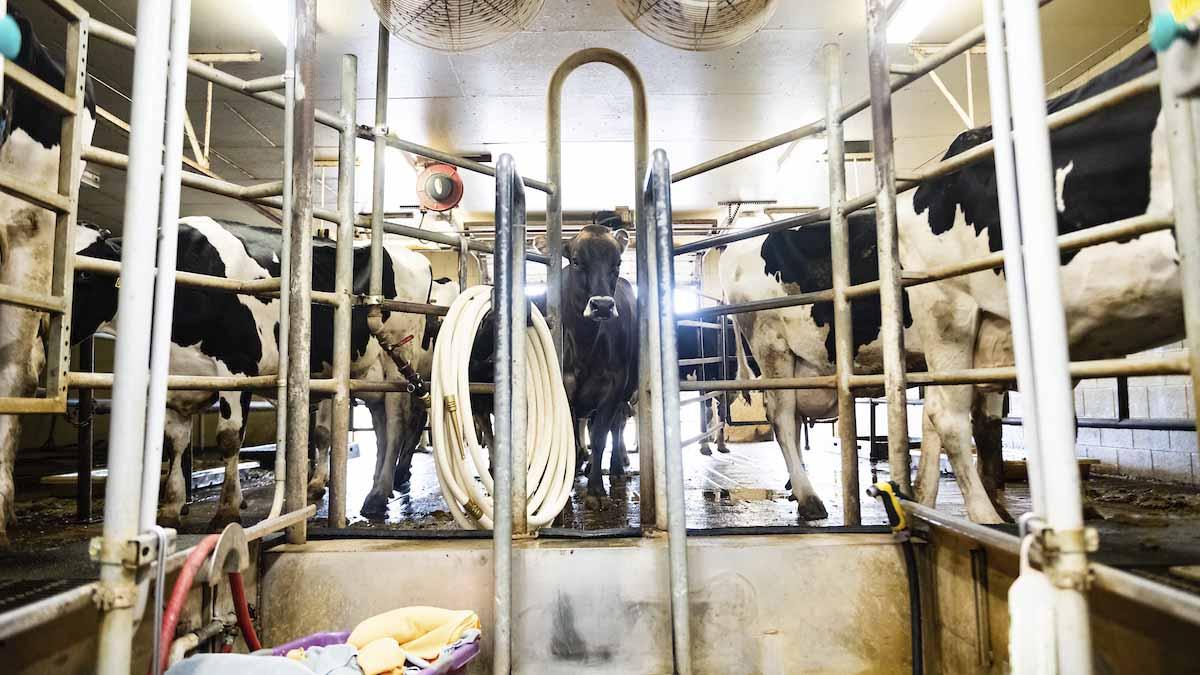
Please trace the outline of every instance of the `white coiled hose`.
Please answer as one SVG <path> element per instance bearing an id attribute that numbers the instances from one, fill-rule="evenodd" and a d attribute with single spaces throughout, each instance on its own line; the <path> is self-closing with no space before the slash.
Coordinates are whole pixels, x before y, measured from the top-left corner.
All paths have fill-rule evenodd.
<path id="1" fill-rule="evenodd" d="M 469 392 L 468 361 L 477 332 L 491 305 L 491 286 L 475 286 L 460 294 L 449 310 L 435 343 L 431 388 L 432 403 L 431 422 L 435 464 L 442 494 L 455 521 L 465 529 L 493 529 L 493 481 L 489 464 L 489 455 L 479 443 L 473 419 Z M 529 528 L 536 529 L 550 523 L 564 507 L 572 491 L 575 474 L 574 427 L 550 332 L 538 308 L 530 306 L 533 327 L 525 331 L 527 506 Z"/>

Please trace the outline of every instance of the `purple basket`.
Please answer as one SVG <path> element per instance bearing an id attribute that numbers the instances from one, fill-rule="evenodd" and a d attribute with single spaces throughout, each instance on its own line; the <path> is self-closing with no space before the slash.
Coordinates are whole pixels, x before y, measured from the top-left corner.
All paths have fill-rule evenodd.
<path id="1" fill-rule="evenodd" d="M 465 668 L 480 652 L 480 639 L 459 645 L 441 657 L 432 667 L 418 671 L 420 675 L 460 675 L 465 673 Z M 321 647 L 340 644 L 344 644 L 350 635 L 349 630 L 340 632 L 322 632 L 307 636 L 273 648 L 270 653 L 275 656 L 285 656 L 294 649 L 307 649 L 311 647 Z"/>

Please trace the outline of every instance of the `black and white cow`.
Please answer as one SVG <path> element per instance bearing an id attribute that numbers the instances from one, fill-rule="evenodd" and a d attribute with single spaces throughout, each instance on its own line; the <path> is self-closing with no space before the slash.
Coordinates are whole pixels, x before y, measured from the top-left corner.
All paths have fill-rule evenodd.
<path id="1" fill-rule="evenodd" d="M 181 286 L 177 287 L 172 332 L 171 373 L 202 376 L 271 375 L 278 373 L 279 300 Z M 178 270 L 241 280 L 279 277 L 280 230 L 221 221 L 206 217 L 190 217 L 179 220 Z M 163 491 L 159 521 L 178 525 L 185 492 L 180 457 L 190 438 L 190 417 L 212 404 L 214 393 L 173 391 L 169 393 L 164 447 L 169 455 L 168 479 Z M 221 411 L 217 439 L 225 460 L 226 473 L 219 506 L 211 524 L 214 528 L 239 520 L 242 500 L 236 465 L 251 395 L 243 392 L 221 392 L 218 396 Z M 385 241 L 384 297 L 415 302 L 427 302 L 434 286 L 428 259 L 406 248 Z M 111 277 L 80 273 L 75 282 L 74 326 L 78 337 L 103 329 L 111 332 L 116 318 L 117 280 Z M 351 368 L 353 377 L 362 377 L 380 360 L 383 352 L 368 330 L 366 313 L 355 312 L 351 321 Z M 332 307 L 312 307 L 311 368 L 314 373 L 328 373 L 332 366 Z M 334 290 L 335 246 L 332 242 L 317 240 L 313 252 L 313 290 Z M 117 260 L 120 256 L 120 240 L 82 229 L 75 246 L 81 255 Z M 409 337 L 419 338 L 424 334 L 425 318 L 417 314 L 385 313 L 384 329 L 397 343 Z M 369 280 L 369 248 L 355 247 L 353 292 L 366 292 Z M 329 473 L 321 461 L 309 487 L 312 493 L 322 488 Z M 386 489 L 390 497 L 391 478 L 388 474 Z"/>
<path id="2" fill-rule="evenodd" d="M 1072 359 L 1103 358 L 1131 353 L 1174 341 L 1183 334 L 1178 256 L 1173 232 L 1165 231 L 1063 254 L 1062 283 Z M 1146 213 L 1169 215 L 1173 207 L 1159 97 L 1154 91 L 1051 133 L 1058 213 L 1057 232 L 1067 233 Z M 907 289 L 906 344 L 912 357 L 923 357 L 931 371 L 1009 365 L 1013 360 L 1005 280 L 1001 271 L 986 271 Z M 923 270 L 984 256 L 1002 248 L 993 163 L 982 162 L 899 196 L 897 208 L 902 266 L 908 270 Z M 948 454 L 972 519 L 983 523 L 1001 520 L 971 462 L 972 408 L 980 398 L 973 385 L 929 387 L 926 394 L 918 494 L 927 504 L 936 500 L 939 451 Z M 722 283 L 731 302 L 738 302 L 805 290 L 806 266 L 829 266 L 827 234 L 801 255 L 806 227 L 794 232 L 746 241 L 729 247 L 722 259 Z M 822 375 L 833 373 L 831 320 L 818 305 L 739 316 L 739 325 L 767 374 Z M 1047 103 L 1052 113 L 1152 71 L 1155 56 L 1145 48 L 1083 86 Z M 857 370 L 879 371 L 877 300 L 853 301 Z M 836 413 L 833 393 L 804 391 L 768 398 L 768 414 L 795 411 L 819 419 Z M 874 249 L 861 221 L 851 227 L 852 283 L 872 280 Z M 990 127 L 961 133 L 945 156 L 953 156 L 990 139 Z M 816 506 L 819 502 L 805 476 L 800 484 L 790 459 L 794 487 Z M 772 419 L 778 434 L 789 435 L 796 424 Z"/>
<path id="3" fill-rule="evenodd" d="M 602 461 L 608 435 L 612 435 L 613 447 L 609 474 L 615 478 L 624 475 L 627 455 L 622 434 L 631 412 L 629 403 L 636 393 L 638 366 L 636 300 L 632 285 L 619 276 L 621 256 L 628 245 L 628 232 L 599 225 L 587 225 L 576 236 L 564 243 L 563 254 L 569 261 L 562 274 L 563 377 L 573 419 L 587 421 L 591 439 L 588 461 L 588 494 L 593 502 L 606 495 L 602 475 Z M 582 438 L 576 436 L 577 451 L 582 454 Z M 537 248 L 547 250 L 542 239 Z"/>
<path id="4" fill-rule="evenodd" d="M 0 115 L 0 171 L 48 192 L 57 192 L 59 150 L 63 115 L 6 78 Z M 7 194 L 0 194 L 0 283 L 37 294 L 50 294 L 55 214 Z M 45 361 L 41 330 L 45 318 L 44 314 L 9 304 L 0 304 L 0 397 L 32 396 Z M 20 434 L 20 419 L 14 415 L 0 415 L 0 543 L 7 542 L 6 527 L 14 521 L 12 473 Z M 65 78 L 63 70 L 37 38 L 28 20 L 10 7 L 10 11 L 20 30 L 23 44 L 15 62 L 55 89 L 62 90 Z M 89 145 L 95 125 L 95 106 L 89 79 L 85 92 L 81 144 Z M 77 175 L 82 175 L 83 165 L 81 161 Z"/>

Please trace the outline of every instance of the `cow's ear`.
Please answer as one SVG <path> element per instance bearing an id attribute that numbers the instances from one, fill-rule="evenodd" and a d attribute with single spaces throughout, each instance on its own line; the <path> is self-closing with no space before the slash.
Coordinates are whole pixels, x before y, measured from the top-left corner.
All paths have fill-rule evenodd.
<path id="1" fill-rule="evenodd" d="M 618 229 L 613 232 L 613 236 L 623 251 L 628 247 L 629 239 L 628 231 L 623 229 Z"/>
<path id="2" fill-rule="evenodd" d="M 532 244 L 535 250 L 544 255 L 549 255 L 549 243 L 546 235 L 538 235 L 534 237 Z M 570 250 L 571 240 L 564 240 L 562 247 L 562 255 L 567 258 L 571 258 L 571 254 Z"/>

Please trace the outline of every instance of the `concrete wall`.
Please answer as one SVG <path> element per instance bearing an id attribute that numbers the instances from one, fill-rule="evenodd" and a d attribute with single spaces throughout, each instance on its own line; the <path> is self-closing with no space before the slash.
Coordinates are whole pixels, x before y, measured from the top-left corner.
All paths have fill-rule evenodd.
<path id="1" fill-rule="evenodd" d="M 1200 484 L 1200 459 L 1197 455 L 1196 433 L 1191 431 L 1174 431 L 1079 428 L 1077 434 L 1077 448 L 1080 456 L 1100 460 L 1097 472 L 1193 484 Z M 1151 376 L 1128 378 L 1130 417 L 1138 419 L 1173 418 L 1195 418 L 1196 414 L 1190 378 L 1183 376 Z M 1117 381 L 1114 377 L 1079 382 L 1074 391 L 1076 416 L 1088 418 L 1117 418 Z M 1004 445 L 1007 453 L 1019 455 L 1025 451 L 1021 427 L 1005 426 Z M 1174 344 L 1128 358 L 1160 357 L 1183 352 L 1182 344 Z M 1010 396 L 1012 416 L 1021 416 L 1020 395 L 1013 392 Z"/>
<path id="2" fill-rule="evenodd" d="M 688 541 L 693 665 L 696 673 L 908 673 L 909 620 L 902 559 L 890 536 L 846 534 L 790 536 L 694 537 Z M 594 541 L 534 541 L 518 544 L 514 554 L 514 673 L 671 673 L 671 653 L 666 538 Z M 493 587 L 490 540 L 392 541 L 344 540 L 281 547 L 266 553 L 262 587 L 264 642 L 275 644 L 320 630 L 349 629 L 370 616 L 399 607 L 420 604 L 476 610 L 483 625 L 485 647 L 468 672 L 490 673 Z"/>

